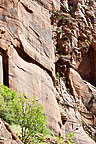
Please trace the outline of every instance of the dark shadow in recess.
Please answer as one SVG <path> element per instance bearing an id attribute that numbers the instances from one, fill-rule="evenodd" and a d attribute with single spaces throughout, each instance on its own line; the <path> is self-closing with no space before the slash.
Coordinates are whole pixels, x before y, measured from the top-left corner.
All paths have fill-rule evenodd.
<path id="1" fill-rule="evenodd" d="M 9 70 L 8 57 L 6 53 L 6 51 L 4 51 L 1 47 L 0 50 L 0 55 L 2 56 L 2 60 L 3 70 L 3 84 L 9 87 Z"/>

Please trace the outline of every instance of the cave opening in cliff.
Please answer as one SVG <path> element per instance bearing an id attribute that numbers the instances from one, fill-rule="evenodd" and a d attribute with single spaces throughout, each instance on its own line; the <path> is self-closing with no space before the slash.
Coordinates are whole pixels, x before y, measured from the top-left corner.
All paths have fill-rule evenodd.
<path id="1" fill-rule="evenodd" d="M 78 71 L 81 76 L 84 80 L 89 82 L 94 85 L 96 85 L 95 81 L 94 80 L 94 50 L 91 48 L 90 48 L 87 53 L 83 53 L 82 56 L 82 60 L 78 68 Z"/>
<path id="2" fill-rule="evenodd" d="M 9 83 L 8 72 L 8 57 L 6 53 L 4 53 L 6 52 L 2 50 L 1 52 L 0 50 L 0 83 L 1 83 L 9 87 Z"/>
<path id="3" fill-rule="evenodd" d="M 3 56 L 3 81 L 4 85 L 8 86 L 9 88 L 9 82 L 8 69 L 8 57 L 5 53 Z"/>

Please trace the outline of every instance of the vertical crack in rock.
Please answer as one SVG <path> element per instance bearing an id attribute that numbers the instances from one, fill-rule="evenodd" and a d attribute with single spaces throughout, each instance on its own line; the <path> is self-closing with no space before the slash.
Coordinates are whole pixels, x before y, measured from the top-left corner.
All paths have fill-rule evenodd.
<path id="1" fill-rule="evenodd" d="M 0 82 L 9 87 L 9 74 L 8 69 L 9 71 L 8 60 L 8 56 L 6 52 L 1 48 L 0 49 L 0 53 L 2 57 L 2 65 L 3 77 L 3 81 Z"/>
<path id="2" fill-rule="evenodd" d="M 33 12 L 30 8 L 29 9 L 27 5 L 25 5 L 22 1 L 21 3 L 27 12 L 32 14 Z"/>

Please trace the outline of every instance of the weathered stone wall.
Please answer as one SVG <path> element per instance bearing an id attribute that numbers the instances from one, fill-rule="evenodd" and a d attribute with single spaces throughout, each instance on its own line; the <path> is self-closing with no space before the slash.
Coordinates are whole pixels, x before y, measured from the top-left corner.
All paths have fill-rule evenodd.
<path id="1" fill-rule="evenodd" d="M 56 75 L 58 79 L 57 78 L 56 87 L 57 93 L 56 98 L 61 109 L 60 109 L 63 114 L 67 116 L 67 121 L 65 124 L 65 132 L 75 132 L 75 136 L 74 136 L 76 143 L 81 144 L 86 143 L 90 144 L 91 143 L 96 143 L 89 138 L 85 136 L 87 136 L 83 129 L 84 128 L 88 135 L 89 134 L 96 141 L 95 136 L 96 138 L 96 128 L 95 130 L 96 124 L 96 107 L 96 98 L 95 100 L 96 92 L 96 58 L 96 25 L 95 27 L 96 19 L 96 2 L 93 0 L 88 1 L 86 0 L 61 0 L 60 3 L 60 11 L 57 11 L 53 9 L 53 13 L 51 18 L 53 26 L 53 30 L 54 43 L 56 47 Z"/>
<path id="2" fill-rule="evenodd" d="M 74 138 L 77 144 L 85 144 L 83 143 L 93 144 L 95 143 L 85 132 L 83 128 L 83 121 L 91 127 L 92 132 L 96 133 L 95 129 L 96 125 L 96 99 L 92 96 L 96 95 L 96 33 L 96 2 L 93 0 L 88 1 L 84 0 L 31 0 L 1 0 L 0 3 L 0 81 L 11 88 L 12 90 L 16 90 L 21 95 L 24 91 L 28 97 L 36 96 L 38 101 L 43 104 L 45 113 L 48 118 L 48 126 L 53 131 L 57 133 L 61 132 L 63 136 L 65 132 L 75 132 L 75 136 Z M 59 14 L 59 18 L 56 12 L 55 17 L 51 18 L 53 7 L 57 11 L 63 12 Z M 55 80 L 55 68 L 57 77 L 58 75 L 58 80 Z M 83 79 L 90 81 L 88 82 L 84 81 Z"/>
<path id="3" fill-rule="evenodd" d="M 18 1 L 19 0 L 9 1 L 2 0 L 1 2 L 0 0 L 0 50 L 4 60 L 3 67 L 1 64 L 1 74 L 4 69 L 3 75 L 4 79 L 3 82 L 4 84 L 9 86 L 12 90 L 16 90 L 19 94 L 26 93 L 26 95 L 30 97 L 35 96 L 37 97 L 37 100 L 43 104 L 45 112 L 48 118 L 48 125 L 54 132 L 58 133 L 60 132 L 60 128 L 58 123 L 60 123 L 61 119 L 59 109 L 57 102 L 55 98 L 55 92 L 52 79 L 54 79 L 55 69 L 54 71 L 55 66 L 54 64 L 55 60 L 54 49 L 52 39 L 52 32 L 50 18 L 49 9 L 51 9 L 51 4 L 49 0 L 45 2 L 46 1 L 37 1 L 27 0 L 29 1 L 24 0 Z M 55 5 L 58 9 L 57 3 L 56 1 Z M 5 56 L 5 54 L 7 56 L 7 60 Z M 1 83 L 2 81 L 3 77 L 2 79 L 1 77 Z"/>

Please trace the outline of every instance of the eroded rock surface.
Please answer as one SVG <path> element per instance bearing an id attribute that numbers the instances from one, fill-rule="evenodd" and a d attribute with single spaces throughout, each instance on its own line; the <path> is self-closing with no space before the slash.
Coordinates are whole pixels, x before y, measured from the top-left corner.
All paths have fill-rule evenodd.
<path id="1" fill-rule="evenodd" d="M 81 144 L 86 143 L 90 144 L 91 143 L 96 143 L 90 139 L 93 138 L 96 142 L 96 108 L 95 109 L 96 103 L 96 97 L 95 99 L 96 93 L 96 82 L 95 77 L 96 77 L 95 73 L 96 69 L 95 66 L 96 60 L 95 62 L 96 56 L 96 47 L 95 43 L 96 39 L 96 2 L 93 0 L 88 1 L 78 0 L 61 0 L 60 3 L 60 10 L 56 11 L 53 6 L 53 11 L 51 19 L 52 21 L 54 31 L 53 32 L 54 41 L 56 53 L 56 59 L 55 57 L 56 65 L 56 76 L 58 79 L 56 83 L 56 89 L 57 91 L 56 98 L 60 107 L 62 113 L 62 109 L 67 118 L 67 122 L 65 124 L 65 131 L 71 131 L 75 132 L 75 137 L 76 143 L 80 143 Z M 92 137 L 88 138 L 87 133 L 90 137 Z M 84 131 L 85 129 L 86 133 Z"/>
<path id="2" fill-rule="evenodd" d="M 22 144 L 22 143 L 19 139 L 12 131 L 9 125 L 1 119 L 0 120 L 0 144 Z"/>
<path id="3" fill-rule="evenodd" d="M 53 132 L 61 134 L 65 137 L 65 132 L 75 132 L 74 139 L 76 142 L 76 144 L 95 144 L 96 138 L 96 82 L 96 2 L 93 0 L 39 0 L 15 0 L 9 1 L 1 0 L 0 3 L 0 81 L 11 88 L 12 90 L 16 90 L 21 95 L 24 91 L 28 97 L 36 96 L 38 101 L 44 106 L 45 113 L 48 118 L 48 127 L 50 127 Z M 92 137 L 95 141 L 91 140 Z M 56 72 L 56 78 L 54 77 Z"/>
<path id="4" fill-rule="evenodd" d="M 54 79 L 55 69 L 55 64 L 54 66 L 55 58 L 53 45 L 52 38 L 52 30 L 50 18 L 49 9 L 52 9 L 52 2 L 48 1 L 38 1 L 30 0 L 28 1 L 24 0 L 16 1 L 18 0 L 9 1 L 5 1 L 1 0 L 0 3 L 0 47 L 1 55 L 3 63 L 2 69 L 4 80 L 3 78 L 3 83 L 8 86 L 13 90 L 16 90 L 21 95 L 24 91 L 25 92 L 27 96 L 32 97 L 32 96 L 36 96 L 40 103 L 43 104 L 45 112 L 48 118 L 48 127 L 50 127 L 54 132 L 58 133 L 61 131 L 58 123 L 62 120 L 61 119 L 59 109 L 57 102 L 55 98 L 55 93 L 52 79 Z M 58 4 L 59 3 L 55 2 L 55 5 L 58 10 Z"/>

